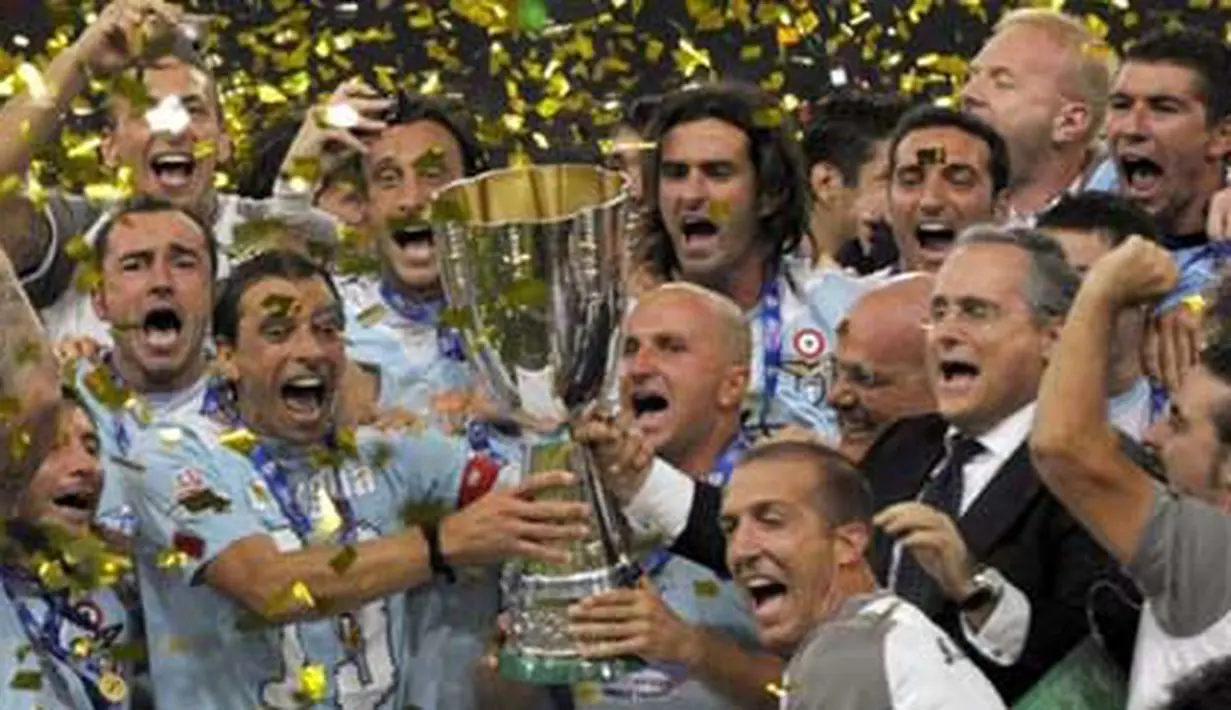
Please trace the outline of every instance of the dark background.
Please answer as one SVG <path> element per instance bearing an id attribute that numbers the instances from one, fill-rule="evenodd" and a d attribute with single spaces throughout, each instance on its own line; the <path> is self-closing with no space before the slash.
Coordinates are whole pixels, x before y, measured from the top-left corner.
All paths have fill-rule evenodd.
<path id="1" fill-rule="evenodd" d="M 481 135 L 501 162 L 513 151 L 537 161 L 593 156 L 627 99 L 715 76 L 758 82 L 790 103 L 822 97 L 832 86 L 831 71 L 842 70 L 850 83 L 936 98 L 950 95 L 999 15 L 1020 3 L 955 0 L 874 1 L 558 0 L 511 0 L 437 0 L 428 2 L 285 0 L 198 0 L 184 4 L 190 12 L 215 16 L 208 41 L 239 153 L 227 179 L 230 187 L 252 183 L 252 173 L 271 170 L 305 107 L 352 74 L 363 73 L 382 88 L 409 87 L 444 93 L 462 99 L 480 123 Z M 1150 28 L 1187 22 L 1231 38 L 1231 0 L 1107 0 L 1063 3 L 1062 9 L 1083 17 L 1116 48 Z M 44 62 L 49 50 L 75 37 L 89 9 L 103 4 L 77 0 L 0 0 L 0 77 L 8 75 L 20 61 Z M 90 136 L 88 106 L 82 103 L 75 126 L 46 151 L 41 173 L 45 182 L 88 183 L 104 180 L 86 144 L 71 161 L 64 156 Z M 699 63 L 688 47 L 707 53 L 708 63 Z M 508 19 L 500 22 L 494 8 L 508 10 Z"/>

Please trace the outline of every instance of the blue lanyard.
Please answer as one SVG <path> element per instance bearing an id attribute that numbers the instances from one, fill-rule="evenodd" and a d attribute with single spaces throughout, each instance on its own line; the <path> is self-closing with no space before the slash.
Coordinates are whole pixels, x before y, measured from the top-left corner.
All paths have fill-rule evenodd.
<path id="1" fill-rule="evenodd" d="M 68 619 L 80 627 L 89 631 L 97 638 L 99 630 L 68 604 L 68 591 L 49 593 L 34 578 L 20 570 L 6 566 L 0 566 L 0 583 L 15 609 L 29 640 L 35 649 L 40 649 L 50 654 L 68 668 L 81 680 L 95 710 L 113 710 L 122 704 L 108 702 L 99 692 L 97 686 L 103 675 L 102 665 L 92 652 L 84 658 L 76 657 L 61 643 L 61 630 L 64 619 Z M 37 586 L 49 609 L 41 627 L 26 604 L 20 600 L 11 587 L 11 581 L 19 581 Z"/>
<path id="2" fill-rule="evenodd" d="M 763 381 L 760 432 L 770 432 L 769 417 L 772 404 L 776 396 L 781 368 L 782 358 L 782 343 L 781 286 L 775 269 L 767 278 L 763 284 L 759 300 L 760 304 L 759 316 L 763 349 Z"/>
<path id="3" fill-rule="evenodd" d="M 458 330 L 440 325 L 440 316 L 444 303 L 438 300 L 424 301 L 414 301 L 397 292 L 386 282 L 381 282 L 379 289 L 381 297 L 390 308 L 411 323 L 424 326 L 434 326 L 437 331 L 437 343 L 440 354 L 448 359 L 461 362 L 466 360 L 463 338 Z"/>
<path id="4" fill-rule="evenodd" d="M 724 488 L 730 481 L 735 465 L 744 452 L 749 448 L 750 442 L 743 432 L 739 432 L 718 458 L 713 469 L 707 476 L 707 482 L 717 487 Z M 660 547 L 653 550 L 642 565 L 643 574 L 650 577 L 655 576 L 670 559 L 672 555 L 668 547 Z"/>
<path id="5" fill-rule="evenodd" d="M 310 539 L 313 527 L 311 517 L 296 501 L 291 489 L 286 472 L 263 442 L 258 442 L 247 452 L 247 456 L 277 503 L 282 514 L 289 522 L 295 533 L 305 542 Z M 339 493 L 338 497 L 330 496 L 342 520 L 340 544 L 352 544 L 357 535 L 356 520 L 350 501 L 341 496 L 341 478 L 339 469 L 334 466 L 334 483 Z M 221 390 L 222 384 L 210 386 L 206 393 L 202 412 L 218 417 L 235 427 L 243 425 L 236 411 L 226 406 L 226 400 Z M 331 448 L 335 446 L 334 436 L 330 435 L 328 444 Z"/>

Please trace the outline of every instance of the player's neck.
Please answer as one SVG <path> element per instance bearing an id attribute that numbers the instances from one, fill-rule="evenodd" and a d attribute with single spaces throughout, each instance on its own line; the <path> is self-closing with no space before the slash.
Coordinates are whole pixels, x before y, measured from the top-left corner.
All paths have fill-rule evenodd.
<path id="1" fill-rule="evenodd" d="M 1034 214 L 1043 210 L 1054 200 L 1076 182 L 1087 168 L 1094 153 L 1086 149 L 1072 149 L 1067 151 L 1054 153 L 1048 160 L 1041 161 L 1029 177 L 1012 186 L 1010 193 L 1010 200 L 1014 210 L 1024 214 Z"/>
<path id="2" fill-rule="evenodd" d="M 688 279 L 725 295 L 747 312 L 758 305 L 766 279 L 776 277 L 777 271 L 774 264 L 770 262 L 768 257 L 759 250 L 750 250 L 743 258 L 721 274 L 716 274 L 708 278 Z"/>
<path id="3" fill-rule="evenodd" d="M 164 378 L 151 378 L 132 355 L 118 347 L 113 350 L 111 357 L 112 364 L 123 383 L 136 392 L 144 394 L 158 393 L 162 394 L 178 392 L 189 388 L 204 376 L 207 364 L 204 348 L 198 348 L 191 361 L 179 372 Z"/>
<path id="4" fill-rule="evenodd" d="M 424 303 L 443 300 L 443 292 L 439 280 L 428 286 L 406 284 L 387 270 L 382 273 L 382 284 L 389 288 L 393 293 L 411 302 Z"/>
<path id="5" fill-rule="evenodd" d="M 667 459 L 669 463 L 697 480 L 705 480 L 717 467 L 723 454 L 734 441 L 739 432 L 739 422 L 737 417 L 724 418 L 722 422 L 714 427 L 701 443 L 678 455 Z"/>

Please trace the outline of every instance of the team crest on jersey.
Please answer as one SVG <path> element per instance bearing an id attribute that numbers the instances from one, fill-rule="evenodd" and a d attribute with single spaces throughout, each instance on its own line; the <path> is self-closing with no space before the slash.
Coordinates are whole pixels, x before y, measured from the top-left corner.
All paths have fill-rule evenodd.
<path id="1" fill-rule="evenodd" d="M 206 488 L 204 478 L 200 472 L 193 469 L 184 469 L 176 476 L 173 497 L 177 503 L 182 503 L 205 492 Z"/>
<path id="2" fill-rule="evenodd" d="M 818 362 L 826 349 L 826 340 L 822 331 L 814 328 L 804 328 L 797 331 L 794 335 L 792 341 L 793 346 L 800 359 L 806 362 Z"/>

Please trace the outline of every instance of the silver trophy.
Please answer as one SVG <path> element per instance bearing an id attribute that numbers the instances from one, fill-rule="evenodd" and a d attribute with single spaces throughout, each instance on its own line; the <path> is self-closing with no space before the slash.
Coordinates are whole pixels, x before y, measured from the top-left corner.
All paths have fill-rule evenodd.
<path id="1" fill-rule="evenodd" d="M 430 209 L 451 323 L 461 329 L 476 372 L 503 412 L 523 424 L 527 473 L 564 469 L 579 473 L 580 484 L 541 497 L 589 502 L 595 512 L 594 537 L 571 546 L 571 564 L 562 567 L 529 561 L 513 561 L 505 568 L 505 590 L 512 630 L 500 656 L 500 673 L 512 679 L 539 684 L 569 684 L 586 680 L 609 680 L 637 666 L 634 659 L 588 661 L 580 656 L 568 627 L 567 606 L 591 594 L 634 583 L 637 570 L 629 564 L 613 508 L 597 476 L 586 449 L 571 442 L 567 423 L 583 408 L 614 389 L 615 349 L 625 301 L 627 199 L 620 174 L 587 165 L 546 165 L 494 171 L 450 185 L 435 198 Z"/>

